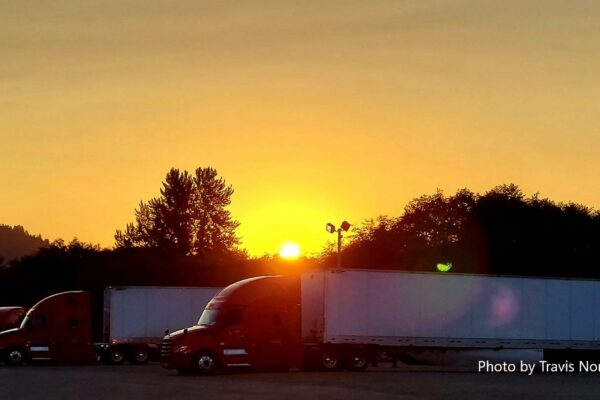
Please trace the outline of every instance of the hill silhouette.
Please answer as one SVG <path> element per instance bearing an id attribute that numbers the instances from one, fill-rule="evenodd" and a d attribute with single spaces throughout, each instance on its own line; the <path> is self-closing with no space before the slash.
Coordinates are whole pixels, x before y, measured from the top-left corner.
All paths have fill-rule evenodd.
<path id="1" fill-rule="evenodd" d="M 33 254 L 42 247 L 48 247 L 50 243 L 47 239 L 43 239 L 40 235 L 32 235 L 25 230 L 23 226 L 12 226 L 0 224 L 0 265 L 14 259 Z"/>

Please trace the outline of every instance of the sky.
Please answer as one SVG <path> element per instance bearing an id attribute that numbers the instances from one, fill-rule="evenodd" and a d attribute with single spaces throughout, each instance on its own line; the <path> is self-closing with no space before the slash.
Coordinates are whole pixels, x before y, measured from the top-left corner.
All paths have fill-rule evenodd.
<path id="1" fill-rule="evenodd" d="M 450 194 L 463 187 L 482 193 L 499 184 L 516 183 L 529 195 L 536 192 L 555 201 L 573 201 L 600 209 L 600 19 L 599 1 L 461 0 L 284 1 L 110 0 L 3 1 L 0 7 L 0 223 L 25 226 L 28 231 L 50 239 L 74 237 L 111 248 L 115 231 L 131 221 L 138 202 L 158 196 L 161 183 L 170 167 L 190 170 L 211 165 L 235 190 L 229 210 L 241 224 L 238 232 L 251 256 L 277 252 L 286 241 L 298 242 L 304 254 L 318 253 L 333 237 L 324 230 L 326 222 L 359 224 L 378 215 L 400 216 L 409 200 L 441 189 Z"/>

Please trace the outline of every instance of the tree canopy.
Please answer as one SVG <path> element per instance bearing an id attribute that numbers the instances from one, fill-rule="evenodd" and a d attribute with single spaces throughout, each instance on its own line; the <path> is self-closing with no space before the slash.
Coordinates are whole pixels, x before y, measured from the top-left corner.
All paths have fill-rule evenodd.
<path id="1" fill-rule="evenodd" d="M 450 196 L 445 196 L 441 191 L 414 199 L 406 207 L 403 215 L 395 218 L 385 217 L 367 221 L 356 229 L 352 238 L 343 253 L 343 264 L 347 267 L 376 268 L 435 271 L 438 263 L 452 264 L 451 272 L 485 273 L 490 274 L 578 277 L 600 277 L 596 267 L 600 252 L 600 213 L 582 205 L 573 203 L 556 203 L 537 194 L 527 198 L 518 186 L 509 184 L 495 187 L 482 195 L 463 189 Z M 326 262 L 331 265 L 334 257 L 330 257 Z"/>
<path id="2" fill-rule="evenodd" d="M 235 232 L 240 223 L 233 220 L 230 213 L 226 208 L 231 202 L 231 197 L 234 192 L 232 187 L 219 177 L 215 169 L 209 168 L 197 168 L 193 174 L 173 168 L 167 174 L 160 191 L 161 196 L 145 202 L 141 201 L 135 212 L 135 222 L 127 224 L 125 231 L 117 230 L 115 238 L 117 248 L 138 247 L 155 248 L 179 255 L 195 255 L 222 254 L 234 251 L 239 240 Z"/>

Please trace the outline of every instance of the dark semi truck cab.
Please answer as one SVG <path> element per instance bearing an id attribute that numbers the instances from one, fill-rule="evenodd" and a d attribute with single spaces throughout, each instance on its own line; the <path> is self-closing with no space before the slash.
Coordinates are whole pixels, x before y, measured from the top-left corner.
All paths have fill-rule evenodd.
<path id="1" fill-rule="evenodd" d="M 278 276 L 251 278 L 237 282 L 220 291 L 207 305 L 196 326 L 170 333 L 164 337 L 161 350 L 161 362 L 163 367 L 177 370 L 182 373 L 212 373 L 224 367 L 252 367 L 258 369 L 285 369 L 299 367 L 302 361 L 302 345 L 300 335 L 300 290 L 299 277 L 289 277 Z"/>
<path id="2" fill-rule="evenodd" d="M 62 293 L 47 297 L 33 306 L 27 313 L 20 326 L 0 333 L 0 356 L 7 364 L 14 365 L 20 364 L 27 360 L 44 360 L 78 362 L 93 362 L 96 358 L 96 353 L 92 338 L 91 313 L 91 299 L 89 293 L 80 291 Z"/>

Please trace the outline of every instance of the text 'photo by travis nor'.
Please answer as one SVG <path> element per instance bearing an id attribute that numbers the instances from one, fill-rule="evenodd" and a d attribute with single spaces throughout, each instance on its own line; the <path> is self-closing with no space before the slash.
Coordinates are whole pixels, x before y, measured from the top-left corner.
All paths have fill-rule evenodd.
<path id="1" fill-rule="evenodd" d="M 600 363 L 587 361 L 554 363 L 542 360 L 537 362 L 532 363 L 523 361 L 516 363 L 511 363 L 505 362 L 495 363 L 485 360 L 479 360 L 477 372 L 488 373 L 523 373 L 530 375 L 537 373 L 600 373 Z"/>

